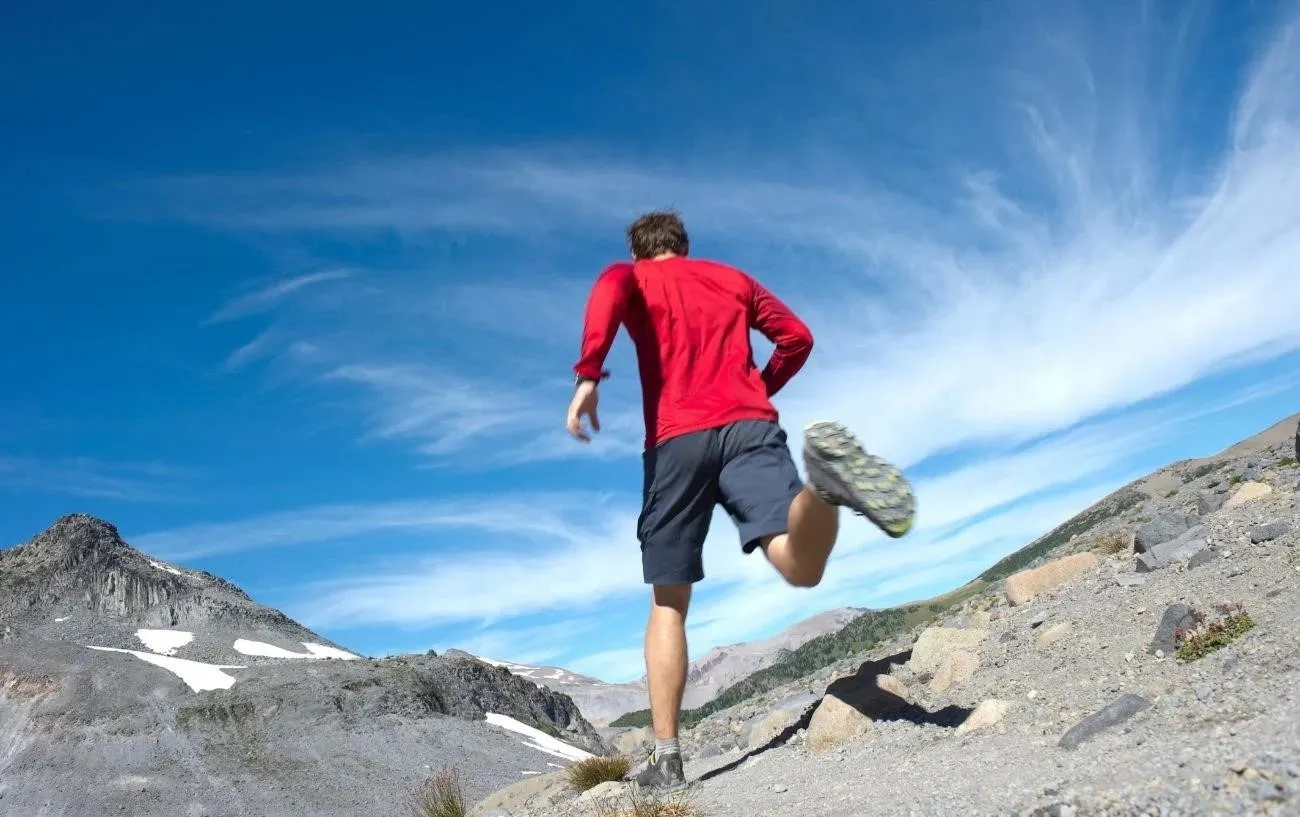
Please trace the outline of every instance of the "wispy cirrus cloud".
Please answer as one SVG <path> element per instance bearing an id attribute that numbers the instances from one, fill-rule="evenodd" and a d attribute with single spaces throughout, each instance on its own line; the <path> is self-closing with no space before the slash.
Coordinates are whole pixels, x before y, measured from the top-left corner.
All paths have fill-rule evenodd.
<path id="1" fill-rule="evenodd" d="M 334 269 L 305 274 L 268 284 L 230 300 L 208 317 L 205 323 L 214 324 L 232 321 L 268 311 L 272 309 L 286 298 L 307 287 L 326 282 L 345 279 L 353 275 L 349 269 Z"/>
<path id="2" fill-rule="evenodd" d="M 194 471 L 156 463 L 108 462 L 88 457 L 52 458 L 0 455 L 0 488 L 16 492 L 29 492 L 130 501 L 160 501 L 177 498 L 177 480 L 191 477 Z"/>
<path id="3" fill-rule="evenodd" d="M 951 448 L 978 443 L 1017 444 L 1168 393 L 1255 356 L 1276 357 L 1300 349 L 1300 329 L 1290 307 L 1300 296 L 1292 261 L 1300 250 L 1300 122 L 1295 20 L 1289 18 L 1263 50 L 1220 123 L 1219 150 L 1161 151 L 1186 139 L 1177 121 L 1149 112 L 1154 93 L 1182 93 L 1188 54 L 1180 50 L 1153 67 L 1149 54 L 1111 60 L 1059 36 L 1054 57 L 1033 51 L 991 102 L 1019 159 L 1015 165 L 981 167 L 977 157 L 944 178 L 929 170 L 923 197 L 875 181 L 848 155 L 838 157 L 836 176 L 813 172 L 796 181 L 711 157 L 637 162 L 587 149 L 501 149 L 383 160 L 291 178 L 210 178 L 188 189 L 213 208 L 202 216 L 245 229 L 341 236 L 395 228 L 408 237 L 474 231 L 524 240 L 616 229 L 641 208 L 672 203 L 683 210 L 701 241 L 748 266 L 811 320 L 819 342 L 812 361 L 780 401 L 793 426 L 815 416 L 837 416 L 866 431 L 877 449 L 909 465 Z M 457 426 L 534 427 L 543 409 L 456 412 L 457 405 L 554 405 L 563 396 L 497 400 L 508 363 L 478 375 L 472 366 L 433 407 L 421 387 L 378 380 L 388 357 L 344 362 L 342 378 L 381 400 L 379 428 L 430 426 L 421 418 L 458 416 L 445 434 L 411 437 L 430 453 L 445 453 Z M 564 352 L 527 349 L 553 371 L 568 371 L 581 310 L 568 278 L 556 300 L 533 288 L 526 295 Z M 606 389 L 635 407 L 631 377 Z M 498 308 L 483 299 L 473 322 Z M 570 330 L 556 316 L 553 304 L 564 303 Z M 1196 44 L 1183 26 L 1184 50 Z"/>
<path id="4" fill-rule="evenodd" d="M 611 431 L 584 448 L 564 439 L 561 420 L 585 290 L 601 263 L 573 273 L 576 252 L 621 253 L 613 238 L 639 209 L 673 204 L 686 215 L 698 252 L 738 262 L 767 283 L 810 321 L 818 341 L 811 362 L 777 400 L 787 428 L 827 415 L 847 421 L 878 452 L 916 470 L 922 527 L 902 543 L 884 542 L 867 528 L 848 523 L 832 576 L 812 594 L 783 589 L 760 559 L 741 559 L 724 519 L 714 526 L 707 586 L 693 615 L 693 648 L 751 635 L 780 616 L 879 599 L 953 580 L 1013 549 L 1137 472 L 1134 465 L 1157 443 L 1187 442 L 1193 409 L 1151 410 L 1173 399 L 1214 406 L 1248 403 L 1294 383 L 1252 384 L 1220 399 L 1189 398 L 1212 379 L 1300 354 L 1300 280 L 1293 260 L 1300 256 L 1300 21 L 1294 9 L 1264 38 L 1231 97 L 1205 104 L 1205 84 L 1194 75 L 1209 32 L 1203 9 L 1187 6 L 1165 26 L 1149 8 L 1123 6 L 1101 13 L 1096 27 L 1055 18 L 1032 33 L 992 26 L 1008 39 L 988 47 L 1004 61 L 982 69 L 978 118 L 955 123 L 929 110 L 936 132 L 958 130 L 970 152 L 931 159 L 926 142 L 883 153 L 891 140 L 916 138 L 916 128 L 863 115 L 829 147 L 811 137 L 801 152 L 781 146 L 779 156 L 559 145 L 467 150 L 348 163 L 295 175 L 175 180 L 170 190 L 190 203 L 186 219 L 311 244 L 399 236 L 408 272 L 376 273 L 380 285 L 363 293 L 343 279 L 312 284 L 337 289 L 328 311 L 288 297 L 276 301 L 281 343 L 311 343 L 315 353 L 300 360 L 320 385 L 352 394 L 368 438 L 396 442 L 440 463 L 501 467 L 594 454 L 629 458 L 638 448 L 638 394 L 627 342 L 615 346 L 615 378 L 602 386 Z M 604 511 L 609 521 L 558 516 L 549 532 L 518 529 L 507 543 L 440 562 L 354 569 L 348 582 L 313 587 L 300 609 L 322 625 L 350 620 L 406 625 L 516 617 L 640 593 L 634 555 L 610 579 L 591 567 L 631 540 L 635 496 L 621 495 Z M 491 261 L 461 270 L 424 253 L 449 235 L 491 239 Z M 293 526 L 365 527 L 326 508 L 271 522 L 286 544 L 316 536 Z M 347 510 L 367 524 L 424 513 L 397 503 Z M 502 576 L 502 591 L 487 599 L 458 585 L 480 575 Z M 222 530 L 225 541 L 263 541 L 264 519 Z M 506 512 L 528 518 L 534 505 L 525 503 Z M 425 532 L 445 528 L 426 516 Z"/>

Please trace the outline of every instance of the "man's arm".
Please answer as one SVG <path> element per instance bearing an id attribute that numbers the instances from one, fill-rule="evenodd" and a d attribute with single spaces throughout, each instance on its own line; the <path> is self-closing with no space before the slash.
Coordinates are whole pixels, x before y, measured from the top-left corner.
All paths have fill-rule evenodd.
<path id="1" fill-rule="evenodd" d="M 628 296 L 631 268 L 626 264 L 615 264 L 605 269 L 594 283 L 586 306 L 579 358 L 573 369 L 577 377 L 598 382 L 608 376 L 603 366 L 624 316 Z"/>
<path id="2" fill-rule="evenodd" d="M 750 312 L 751 325 L 762 333 L 767 339 L 775 344 L 775 348 L 762 374 L 769 398 L 774 395 L 802 368 L 813 348 L 813 338 L 810 330 L 787 306 L 759 283 L 751 279 L 752 290 Z"/>

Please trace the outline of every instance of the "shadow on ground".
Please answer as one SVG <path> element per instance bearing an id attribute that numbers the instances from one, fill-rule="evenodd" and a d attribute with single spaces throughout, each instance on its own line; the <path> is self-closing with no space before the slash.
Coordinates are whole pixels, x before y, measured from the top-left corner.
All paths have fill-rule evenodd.
<path id="1" fill-rule="evenodd" d="M 911 657 L 911 649 L 887 657 L 863 663 L 854 674 L 837 679 L 827 687 L 826 694 L 832 695 L 856 709 L 874 722 L 906 721 L 919 725 L 935 725 L 947 728 L 954 728 L 964 721 L 973 710 L 964 707 L 950 706 L 931 712 L 879 687 L 877 683 L 878 676 L 889 674 L 891 667 L 906 663 Z M 808 727 L 823 698 L 810 705 L 798 720 L 762 746 L 756 747 L 734 761 L 700 776 L 699 781 L 708 780 L 734 770 L 751 758 L 770 750 L 784 745 L 799 731 Z"/>

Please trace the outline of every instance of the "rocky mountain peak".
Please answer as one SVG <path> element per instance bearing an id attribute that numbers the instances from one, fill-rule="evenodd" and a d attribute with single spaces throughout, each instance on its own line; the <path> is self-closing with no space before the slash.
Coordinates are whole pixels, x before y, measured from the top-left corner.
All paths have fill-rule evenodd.
<path id="1" fill-rule="evenodd" d="M 24 545 L 16 549 L 29 558 L 38 560 L 47 565 L 60 569 L 70 569 L 88 561 L 109 557 L 120 557 L 123 550 L 132 550 L 122 539 L 117 529 L 113 524 L 88 514 L 74 513 L 59 518 L 51 526 Z"/>
<path id="2" fill-rule="evenodd" d="M 26 618 L 47 619 L 51 610 L 65 616 L 71 611 L 100 614 L 139 625 L 175 627 L 235 612 L 277 623 L 287 621 L 281 613 L 257 606 L 239 587 L 206 572 L 182 569 L 147 556 L 125 542 L 114 524 L 86 513 L 67 514 L 24 544 L 0 552 L 0 617 L 17 622 Z"/>

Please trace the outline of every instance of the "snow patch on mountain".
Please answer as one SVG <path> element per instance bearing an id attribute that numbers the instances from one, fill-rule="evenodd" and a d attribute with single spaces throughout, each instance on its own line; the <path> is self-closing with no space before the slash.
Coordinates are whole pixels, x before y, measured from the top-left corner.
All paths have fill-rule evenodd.
<path id="1" fill-rule="evenodd" d="M 136 633 L 137 637 L 151 652 L 169 656 L 175 654 L 176 650 L 191 642 L 195 636 L 192 632 L 175 630 L 139 629 Z"/>
<path id="2" fill-rule="evenodd" d="M 233 645 L 233 649 L 240 654 L 257 657 L 309 659 L 334 658 L 345 660 L 356 660 L 360 657 L 348 652 L 323 645 L 309 642 L 301 642 L 308 652 L 300 653 L 263 642 L 246 639 L 237 639 Z"/>
<path id="3" fill-rule="evenodd" d="M 559 740 L 537 729 L 508 716 L 496 713 L 488 712 L 485 716 L 487 722 L 529 738 L 522 743 L 543 752 L 566 760 L 579 761 L 595 757 L 590 753 Z"/>
<path id="4" fill-rule="evenodd" d="M 89 649 L 107 652 L 124 653 L 169 671 L 181 678 L 193 691 L 198 692 L 220 689 L 228 689 L 234 685 L 236 678 L 223 671 L 227 669 L 245 669 L 243 666 L 214 665 L 140 651 L 106 647 L 88 646 Z"/>

